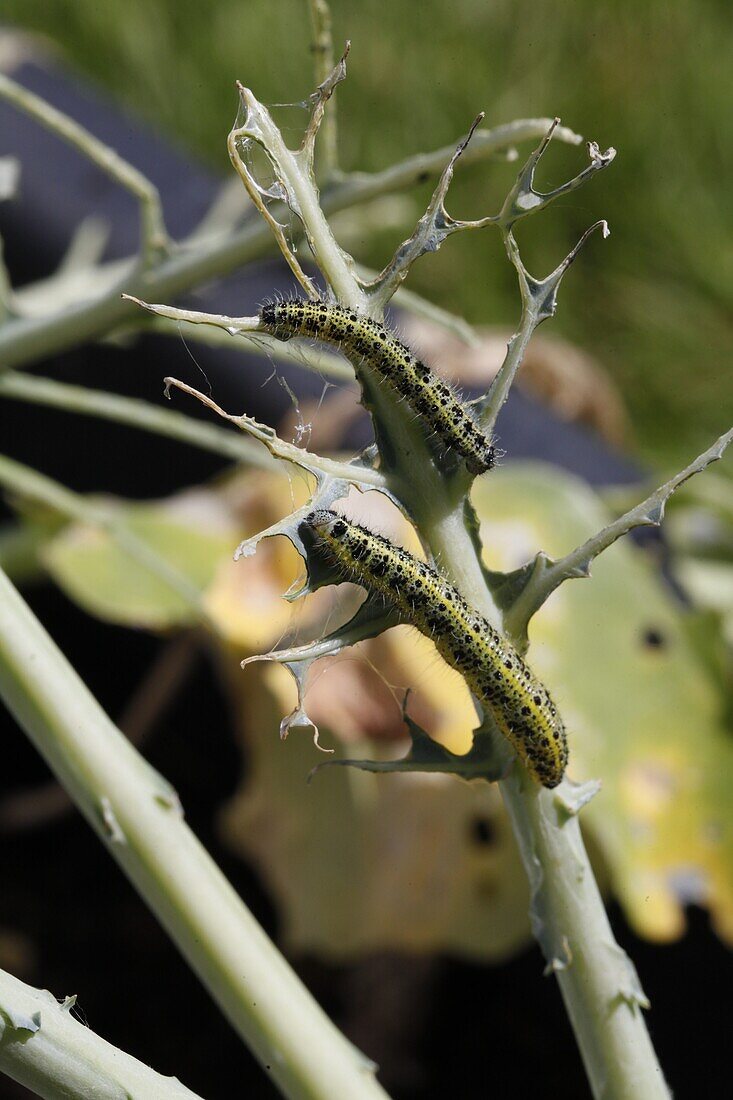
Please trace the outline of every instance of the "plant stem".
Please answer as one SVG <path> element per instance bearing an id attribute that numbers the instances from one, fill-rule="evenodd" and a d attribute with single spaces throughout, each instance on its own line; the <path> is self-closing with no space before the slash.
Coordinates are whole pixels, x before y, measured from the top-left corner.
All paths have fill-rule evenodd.
<path id="1" fill-rule="evenodd" d="M 198 420 L 171 409 L 161 408 L 142 400 L 58 381 L 30 374 L 8 371 L 0 375 L 0 397 L 16 399 L 117 422 L 174 439 L 233 460 L 275 471 L 282 470 L 280 464 L 273 461 L 265 449 L 241 435 Z"/>
<path id="2" fill-rule="evenodd" d="M 75 998 L 70 998 L 61 1005 L 47 990 L 34 989 L 4 971 L 0 971 L 0 1071 L 47 1100 L 66 1100 L 70 1097 L 92 1097 L 96 1100 L 117 1100 L 121 1097 L 154 1097 L 158 1100 L 196 1100 L 197 1096 L 175 1078 L 163 1076 L 101 1038 L 71 1015 Z"/>
<path id="3" fill-rule="evenodd" d="M 516 836 L 532 892 L 531 916 L 533 929 L 551 969 L 556 973 L 594 1095 L 599 1100 L 668 1100 L 669 1095 L 638 1004 L 644 1002 L 640 989 L 635 997 L 634 968 L 614 939 L 580 833 L 577 816 L 570 814 L 556 794 L 536 785 L 516 760 L 499 786 Z M 467 534 L 461 508 L 432 517 L 423 503 L 419 529 L 443 571 L 472 605 L 501 626 L 501 617 L 485 583 L 474 545 Z M 500 755 L 505 744 L 501 738 L 496 750 Z"/>
<path id="4" fill-rule="evenodd" d="M 369 1063 L 341 1035 L 290 968 L 185 823 L 174 791 L 144 760 L 114 726 L 4 574 L 0 573 L 0 692 L 21 725 L 233 1025 L 286 1097 L 313 1100 L 377 1100 L 385 1097 Z"/>
<path id="5" fill-rule="evenodd" d="M 334 63 L 331 16 L 328 4 L 323 0 L 309 0 L 310 19 L 313 39 L 312 44 L 316 85 L 321 86 L 334 68 Z M 329 179 L 338 173 L 337 123 L 335 103 L 331 100 L 328 111 L 321 121 L 319 143 L 320 178 Z"/>
<path id="6" fill-rule="evenodd" d="M 324 475 L 349 481 L 355 485 L 386 489 L 387 485 L 385 477 L 379 470 L 322 456 L 290 443 L 278 437 L 274 430 L 245 415 L 228 414 L 207 395 L 174 378 L 165 378 L 166 386 L 174 387 L 194 397 L 225 420 L 235 424 L 265 445 L 273 456 L 298 466 L 315 475 Z"/>
<path id="7" fill-rule="evenodd" d="M 135 197 L 140 205 L 141 233 L 141 259 L 144 264 L 152 263 L 158 255 L 166 250 L 168 242 L 158 190 L 142 173 L 70 117 L 4 74 L 0 74 L 0 97 L 18 108 L 71 145 Z"/>
<path id="8" fill-rule="evenodd" d="M 237 267 L 271 252 L 270 228 L 260 219 L 243 226 L 239 231 L 200 243 L 193 249 L 181 248 L 146 272 L 136 271 L 134 259 L 128 262 L 126 270 L 120 264 L 120 278 L 114 289 L 98 298 L 86 299 L 53 316 L 8 319 L 0 328 L 0 369 L 19 367 L 79 345 L 108 333 L 132 317 L 132 306 L 119 298 L 122 290 L 148 300 L 169 300 L 191 287 L 225 275 Z M 454 151 L 452 146 L 409 158 L 378 173 L 353 173 L 323 189 L 322 198 L 323 212 L 330 214 L 367 202 L 383 194 L 406 188 L 441 170 Z M 479 160 L 519 142 L 544 135 L 550 123 L 549 119 L 530 119 L 476 133 L 463 158 L 464 164 Z M 557 128 L 555 137 L 574 144 L 580 139 L 571 131 Z"/>
<path id="9" fill-rule="evenodd" d="M 632 963 L 615 941 L 602 900 L 589 863 L 580 832 L 578 817 L 569 814 L 556 794 L 534 784 L 517 765 L 500 785 L 532 889 L 532 927 L 556 976 L 581 1054 L 595 1100 L 669 1100 L 670 1096 L 640 1009 L 647 1006 Z"/>

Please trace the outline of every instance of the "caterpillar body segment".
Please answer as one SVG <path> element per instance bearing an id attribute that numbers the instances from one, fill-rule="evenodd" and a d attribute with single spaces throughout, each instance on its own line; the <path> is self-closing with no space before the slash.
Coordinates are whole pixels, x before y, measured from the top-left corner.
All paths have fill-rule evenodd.
<path id="1" fill-rule="evenodd" d="M 535 780 L 549 789 L 560 784 L 569 758 L 565 728 L 548 691 L 506 639 L 486 619 L 468 605 L 458 591 L 430 567 L 382 537 L 329 510 L 320 510 L 307 517 L 305 522 L 317 538 L 319 547 L 346 578 L 381 594 L 387 602 L 401 611 L 405 619 L 433 640 L 444 660 L 462 674 L 477 699 L 490 709 L 502 733 L 508 739 Z"/>
<path id="2" fill-rule="evenodd" d="M 325 302 L 292 298 L 264 305 L 260 310 L 259 319 L 263 329 L 276 338 L 286 340 L 295 337 L 308 337 L 339 348 L 350 358 L 366 362 L 372 371 L 401 396 L 443 442 L 461 455 L 470 473 L 477 475 L 491 469 L 495 462 L 495 447 L 479 428 L 469 410 L 452 391 L 385 326 L 345 308 Z"/>

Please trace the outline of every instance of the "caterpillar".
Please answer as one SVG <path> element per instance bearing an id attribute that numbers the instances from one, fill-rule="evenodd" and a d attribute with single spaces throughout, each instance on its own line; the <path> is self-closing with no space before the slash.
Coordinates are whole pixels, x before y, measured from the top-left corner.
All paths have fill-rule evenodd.
<path id="1" fill-rule="evenodd" d="M 512 646 L 486 619 L 469 606 L 457 590 L 429 566 L 382 537 L 325 508 L 306 516 L 305 525 L 317 540 L 316 545 L 347 579 L 379 592 L 386 601 L 403 613 L 405 619 L 423 634 L 432 638 L 445 661 L 462 674 L 477 699 L 489 708 L 501 732 L 512 745 L 534 779 L 548 789 L 560 784 L 569 758 L 565 728 L 549 693 Z"/>
<path id="2" fill-rule="evenodd" d="M 452 391 L 385 326 L 345 308 L 325 302 L 292 298 L 264 305 L 259 312 L 259 321 L 263 330 L 282 341 L 299 336 L 312 338 L 340 349 L 349 357 L 359 357 L 419 414 L 442 441 L 462 456 L 470 473 L 477 475 L 491 469 L 495 462 L 495 448 L 482 432 L 467 408 Z"/>

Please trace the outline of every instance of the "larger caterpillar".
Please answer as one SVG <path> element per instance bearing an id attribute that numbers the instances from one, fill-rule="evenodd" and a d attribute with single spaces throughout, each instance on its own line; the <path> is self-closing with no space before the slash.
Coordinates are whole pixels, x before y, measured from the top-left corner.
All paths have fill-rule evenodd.
<path id="1" fill-rule="evenodd" d="M 445 661 L 462 674 L 476 698 L 490 710 L 501 732 L 510 742 L 536 781 L 550 789 L 560 784 L 569 758 L 564 725 L 548 692 L 511 645 L 490 623 L 468 605 L 459 592 L 433 569 L 389 541 L 327 509 L 312 512 L 304 522 L 317 538 L 319 547 L 346 578 L 378 592 L 424 635 L 432 638 Z"/>
<path id="2" fill-rule="evenodd" d="M 469 472 L 478 475 L 492 468 L 495 461 L 495 448 L 482 432 L 467 408 L 449 388 L 390 331 L 379 323 L 340 306 L 329 303 L 292 298 L 264 305 L 259 312 L 260 326 L 271 335 L 282 340 L 300 336 L 309 337 L 339 348 L 349 357 L 358 357 L 395 392 L 402 396 L 445 444 L 462 456 Z"/>

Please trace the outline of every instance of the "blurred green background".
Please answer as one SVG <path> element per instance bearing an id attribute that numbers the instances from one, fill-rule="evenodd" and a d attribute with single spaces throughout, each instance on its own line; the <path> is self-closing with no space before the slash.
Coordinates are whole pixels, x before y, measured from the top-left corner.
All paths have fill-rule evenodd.
<path id="1" fill-rule="evenodd" d="M 481 108 L 489 125 L 521 117 L 558 114 L 577 131 L 619 150 L 615 164 L 597 180 L 522 227 L 520 239 L 528 267 L 539 275 L 554 267 L 583 229 L 598 217 L 607 217 L 613 233 L 606 243 L 594 237 L 564 286 L 553 330 L 575 341 L 599 359 L 620 385 L 633 421 L 633 447 L 657 467 L 681 462 L 730 425 L 733 409 L 733 132 L 730 125 L 733 61 L 730 3 L 725 0 L 650 0 L 646 3 L 526 0 L 332 0 L 335 41 L 353 40 L 348 79 L 338 92 L 342 159 L 345 168 L 376 170 L 403 156 L 456 140 Z M 235 77 L 250 85 L 264 102 L 302 101 L 312 88 L 309 19 L 304 0 L 4 0 L 3 19 L 48 36 L 68 63 L 106 87 L 113 96 L 223 173 L 229 171 L 224 139 L 236 112 Z M 519 296 L 496 234 L 462 234 L 416 268 L 410 286 L 477 323 L 515 323 Z M 511 167 L 484 164 L 459 171 L 449 206 L 455 215 L 476 217 L 494 210 L 512 174 Z M 556 146 L 547 157 L 536 180 L 541 187 L 558 183 L 583 165 L 583 151 Z M 380 267 L 408 225 L 371 236 L 359 258 Z"/>

